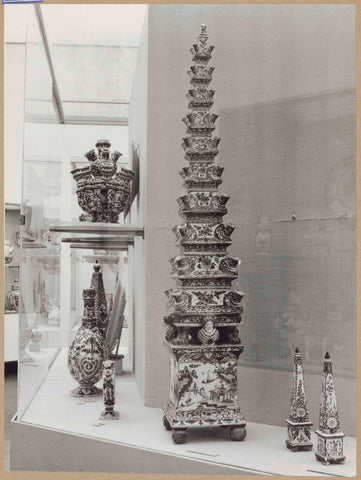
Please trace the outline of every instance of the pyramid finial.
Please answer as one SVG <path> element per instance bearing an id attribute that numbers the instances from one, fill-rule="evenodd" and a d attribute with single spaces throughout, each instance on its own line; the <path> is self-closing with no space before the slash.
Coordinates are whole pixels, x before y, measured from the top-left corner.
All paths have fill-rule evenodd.
<path id="1" fill-rule="evenodd" d="M 206 43 L 206 42 L 208 39 L 207 29 L 207 25 L 203 24 L 201 26 L 201 30 L 198 38 L 201 43 Z"/>

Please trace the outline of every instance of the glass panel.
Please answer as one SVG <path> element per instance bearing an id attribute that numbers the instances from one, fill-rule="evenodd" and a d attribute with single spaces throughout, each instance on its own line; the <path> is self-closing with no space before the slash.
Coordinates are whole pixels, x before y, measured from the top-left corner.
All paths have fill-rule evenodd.
<path id="1" fill-rule="evenodd" d="M 75 182 L 70 172 L 77 167 L 90 164 L 83 154 L 96 147 L 97 139 L 106 138 L 112 143 L 111 151 L 116 150 L 124 154 L 117 163 L 118 169 L 127 165 L 128 139 L 128 127 L 99 125 L 107 114 L 117 117 L 127 114 L 128 105 L 68 103 L 66 113 L 91 118 L 95 125 L 59 125 L 53 95 L 53 81 L 34 8 L 30 6 L 27 34 L 23 163 L 22 210 L 24 224 L 21 228 L 20 277 L 20 348 L 18 414 L 21 419 L 27 407 L 41 386 L 55 358 L 61 350 L 67 350 L 79 327 L 83 311 L 82 290 L 90 287 L 95 259 L 101 265 L 109 307 L 121 284 L 128 297 L 131 293 L 128 284 L 128 259 L 127 248 L 108 249 L 108 239 L 99 235 L 99 230 L 91 234 L 68 234 L 54 233 L 51 227 L 60 222 L 73 222 L 79 226 L 79 215 L 83 212 L 78 205 Z M 124 327 L 120 346 L 124 355 L 127 340 L 126 327 Z M 61 237 L 78 237 L 76 249 L 71 242 L 61 242 Z M 130 317 L 131 302 L 127 301 L 125 317 Z M 96 242 L 83 248 L 83 243 Z M 80 111 L 70 110 L 80 105 Z"/>
<path id="2" fill-rule="evenodd" d="M 19 382 L 18 412 L 21 417 L 25 407 L 36 391 L 47 372 L 52 360 L 56 354 L 61 341 L 60 318 L 60 285 L 59 281 L 60 263 L 60 241 L 58 235 L 50 234 L 48 229 L 49 223 L 60 218 L 60 210 L 61 156 L 54 140 L 60 133 L 52 96 L 52 80 L 42 39 L 34 7 L 29 5 L 28 15 L 26 51 L 24 137 L 23 164 L 22 211 L 25 220 L 21 230 L 20 295 Z"/>
<path id="3" fill-rule="evenodd" d="M 125 104 L 105 103 L 91 102 L 93 103 L 63 102 L 63 107 L 66 120 L 67 123 L 114 123 L 112 124 L 120 123 L 127 124 L 128 120 L 128 115 L 129 105 Z"/>
<path id="4" fill-rule="evenodd" d="M 51 5 L 47 4 L 42 6 L 45 25 L 48 33 L 49 39 L 52 44 L 75 45 L 109 45 L 138 46 L 140 41 L 141 31 L 144 19 L 144 15 L 147 5 L 118 5 L 104 4 L 98 5 L 94 4 L 90 5 L 73 4 Z"/>
<path id="5" fill-rule="evenodd" d="M 130 96 L 138 49 L 133 47 L 78 45 L 53 45 L 52 50 L 54 65 L 62 99 L 66 101 L 78 100 L 95 101 L 128 101 Z"/>

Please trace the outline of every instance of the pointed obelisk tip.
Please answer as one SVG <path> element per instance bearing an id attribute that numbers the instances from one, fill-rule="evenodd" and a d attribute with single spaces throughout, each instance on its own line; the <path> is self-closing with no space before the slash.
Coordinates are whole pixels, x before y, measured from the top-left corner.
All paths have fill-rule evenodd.
<path id="1" fill-rule="evenodd" d="M 330 359 L 330 355 L 329 352 L 326 352 L 325 359 L 328 359 L 326 360 Z"/>
<path id="2" fill-rule="evenodd" d="M 295 352 L 297 355 L 298 353 L 299 355 L 300 351 L 298 347 L 296 347 Z"/>

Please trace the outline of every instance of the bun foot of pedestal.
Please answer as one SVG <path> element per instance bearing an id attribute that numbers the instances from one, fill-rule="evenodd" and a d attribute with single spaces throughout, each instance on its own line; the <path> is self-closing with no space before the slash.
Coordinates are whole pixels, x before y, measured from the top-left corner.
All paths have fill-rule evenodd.
<path id="1" fill-rule="evenodd" d="M 230 429 L 230 437 L 232 441 L 241 441 L 245 439 L 246 435 L 246 428 L 243 426 L 231 426 Z"/>
<path id="2" fill-rule="evenodd" d="M 187 437 L 187 433 L 186 429 L 172 429 L 172 439 L 175 444 L 182 444 L 186 442 Z"/>
<path id="3" fill-rule="evenodd" d="M 166 430 L 170 431 L 172 429 L 170 424 L 165 415 L 163 417 L 163 426 L 164 426 Z"/>

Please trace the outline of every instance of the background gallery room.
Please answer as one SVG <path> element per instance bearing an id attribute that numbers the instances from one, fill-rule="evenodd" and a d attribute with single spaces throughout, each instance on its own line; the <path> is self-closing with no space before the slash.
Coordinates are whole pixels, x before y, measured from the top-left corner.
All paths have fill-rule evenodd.
<path id="1" fill-rule="evenodd" d="M 5 229 L 4 240 L 5 272 L 4 356 L 5 378 L 5 470 L 183 474 L 325 476 L 356 476 L 356 90 L 355 5 L 337 4 L 154 4 L 150 5 L 34 3 L 4 5 L 5 43 Z"/>

